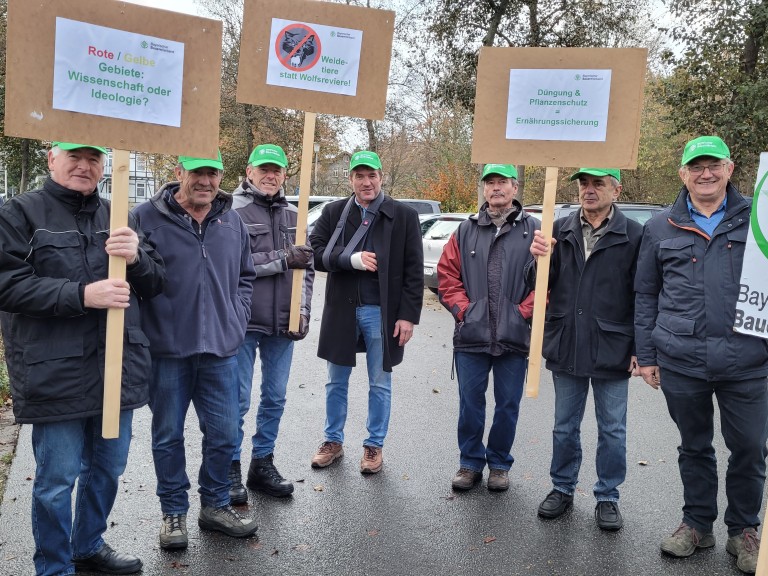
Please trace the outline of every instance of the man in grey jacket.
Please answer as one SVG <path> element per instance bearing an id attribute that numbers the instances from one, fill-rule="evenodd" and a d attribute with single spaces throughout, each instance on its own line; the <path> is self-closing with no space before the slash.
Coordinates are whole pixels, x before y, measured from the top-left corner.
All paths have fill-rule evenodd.
<path id="1" fill-rule="evenodd" d="M 233 537 L 248 537 L 258 530 L 255 520 L 241 515 L 230 506 L 228 470 L 237 439 L 238 394 L 236 353 L 243 340 L 250 313 L 252 286 L 255 275 L 248 245 L 248 233 L 240 217 L 231 208 L 232 198 L 218 189 L 224 172 L 220 154 L 218 159 L 180 157 L 175 171 L 178 181 L 165 184 L 153 198 L 133 209 L 140 227 L 167 262 L 166 290 L 142 310 L 143 325 L 150 341 L 153 373 L 150 385 L 150 407 L 152 411 L 152 450 L 163 519 L 159 539 L 161 549 L 185 549 L 188 544 L 186 517 L 189 505 L 184 438 L 184 422 L 191 401 L 194 405 L 202 434 L 202 462 L 198 479 L 201 507 L 197 523 L 201 529 L 218 531 Z"/>
<path id="2" fill-rule="evenodd" d="M 719 137 L 703 136 L 686 143 L 679 173 L 684 184 L 674 204 L 646 223 L 637 266 L 635 318 L 637 357 L 640 375 L 653 389 L 661 388 L 681 437 L 678 462 L 684 490 L 682 522 L 673 534 L 662 541 L 661 551 L 676 557 L 688 557 L 699 548 L 714 547 L 713 524 L 717 517 L 718 475 L 713 440 L 713 394 L 718 400 L 723 438 L 730 452 L 726 477 L 727 508 L 723 519 L 728 528 L 727 552 L 737 557 L 737 567 L 745 573 L 755 573 L 759 548 L 757 531 L 765 481 L 768 427 L 768 341 L 733 331 L 735 312 L 750 216 L 749 206 L 729 180 L 734 168 L 727 145 Z"/>
<path id="3" fill-rule="evenodd" d="M 288 161 L 282 148 L 272 144 L 263 144 L 255 147 L 250 156 L 246 170 L 247 177 L 233 193 L 233 205 L 248 228 L 251 256 L 256 272 L 251 303 L 251 314 L 244 341 L 237 352 L 240 409 L 239 438 L 230 468 L 230 496 L 232 504 L 247 504 L 247 493 L 242 484 L 240 457 L 244 418 L 250 407 L 256 349 L 260 349 L 261 371 L 260 400 L 256 416 L 256 431 L 252 438 L 251 462 L 248 470 L 247 487 L 278 497 L 292 495 L 294 485 L 278 472 L 273 462 L 276 439 L 286 400 L 286 393 L 295 341 L 303 339 L 308 333 L 314 272 L 312 265 L 313 251 L 308 245 L 294 246 L 298 210 L 286 201 L 283 189 Z M 294 269 L 305 270 L 303 288 L 300 299 L 300 323 L 298 332 L 288 332 L 292 294 L 293 274 Z"/>

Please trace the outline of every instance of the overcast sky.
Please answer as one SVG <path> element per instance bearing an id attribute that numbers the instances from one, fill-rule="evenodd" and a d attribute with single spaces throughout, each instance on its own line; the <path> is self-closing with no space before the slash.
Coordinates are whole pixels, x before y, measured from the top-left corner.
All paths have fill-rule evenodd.
<path id="1" fill-rule="evenodd" d="M 128 1 L 137 4 L 158 8 L 186 13 L 196 15 L 197 13 L 197 7 L 193 0 L 126 0 Z"/>

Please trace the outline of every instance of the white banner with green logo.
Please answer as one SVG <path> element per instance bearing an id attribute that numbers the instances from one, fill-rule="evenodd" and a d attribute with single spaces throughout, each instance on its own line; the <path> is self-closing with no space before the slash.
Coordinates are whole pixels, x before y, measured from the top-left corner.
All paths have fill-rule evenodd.
<path id="1" fill-rule="evenodd" d="M 750 226 L 745 249 L 739 294 L 736 307 L 734 330 L 739 333 L 768 338 L 768 153 L 761 154 L 750 220 Z"/>

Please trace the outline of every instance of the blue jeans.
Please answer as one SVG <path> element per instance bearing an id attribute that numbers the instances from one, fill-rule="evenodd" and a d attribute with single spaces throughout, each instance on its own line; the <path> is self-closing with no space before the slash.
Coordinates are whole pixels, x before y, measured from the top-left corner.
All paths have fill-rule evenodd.
<path id="1" fill-rule="evenodd" d="M 391 404 L 391 372 L 383 371 L 383 345 L 380 306 L 365 305 L 356 308 L 357 337 L 363 336 L 366 347 L 366 357 L 369 385 L 367 429 L 368 437 L 362 444 L 366 446 L 382 447 L 388 430 Z M 344 443 L 344 427 L 347 415 L 347 405 L 349 381 L 352 367 L 339 365 L 328 362 L 328 382 L 326 386 L 326 412 L 325 435 L 326 441 Z"/>
<path id="2" fill-rule="evenodd" d="M 678 462 L 684 492 L 683 522 L 703 533 L 709 533 L 718 514 L 717 506 L 718 478 L 715 452 L 712 442 L 714 434 L 714 418 L 713 395 L 717 398 L 720 414 L 722 436 L 730 453 L 726 475 L 726 495 L 728 504 L 724 518 L 730 536 L 738 534 L 745 528 L 758 526 L 766 474 L 766 442 L 768 438 L 768 381 L 765 377 L 738 381 L 705 381 L 661 368 L 661 385 L 669 412 L 681 435 Z"/>
<path id="3" fill-rule="evenodd" d="M 289 378 L 294 342 L 288 338 L 268 335 L 261 332 L 247 332 L 243 343 L 239 349 L 237 355 L 239 390 L 239 410 L 240 416 L 238 434 L 238 442 L 232 459 L 239 462 L 242 442 L 244 435 L 243 431 L 244 419 L 250 407 L 256 349 L 260 349 L 261 373 L 261 395 L 256 417 L 256 432 L 252 438 L 252 458 L 262 458 L 273 453 L 281 419 L 285 408 L 287 386 Z"/>
<path id="4" fill-rule="evenodd" d="M 104 543 L 102 537 L 107 527 L 107 521 L 118 490 L 118 478 L 125 470 L 131 438 L 133 410 L 120 412 L 119 439 L 105 439 L 101 437 L 102 423 L 101 416 L 58 422 L 32 424 L 32 444 L 36 467 L 32 498 L 32 527 L 35 544 L 34 562 L 37 576 L 49 576 L 75 573 L 73 558 L 85 558 L 97 552 Z M 72 509 L 72 493 L 76 479 L 78 483 L 73 524 Z"/>
<path id="5" fill-rule="evenodd" d="M 628 389 L 628 379 L 613 380 L 574 376 L 560 372 L 553 372 L 555 395 L 555 420 L 553 432 L 553 451 L 550 473 L 554 488 L 559 491 L 570 495 L 574 493 L 582 460 L 582 451 L 580 439 L 581 427 L 591 380 L 598 432 L 598 440 L 596 454 L 596 470 L 598 479 L 593 488 L 594 497 L 599 501 L 619 501 L 618 486 L 624 482 L 626 475 L 626 424 Z"/>
<path id="6" fill-rule="evenodd" d="M 455 351 L 455 359 L 459 388 L 458 442 L 460 451 L 460 466 L 481 473 L 486 465 L 491 469 L 509 470 L 514 460 L 510 452 L 514 441 L 526 370 L 526 357 L 510 353 L 499 356 L 489 354 Z M 483 444 L 486 412 L 486 393 L 491 370 L 493 374 L 495 410 L 486 448 Z"/>
<path id="7" fill-rule="evenodd" d="M 223 358 L 205 353 L 184 358 L 153 358 L 153 380 L 150 386 L 150 406 L 152 410 L 152 448 L 157 481 L 157 491 L 163 514 L 186 514 L 189 508 L 188 492 L 190 484 L 186 471 L 186 460 L 184 442 L 184 422 L 191 401 L 194 405 L 202 435 L 202 461 L 198 478 L 201 506 L 218 507 L 230 504 L 228 472 L 238 436 L 238 403 L 237 362 L 235 356 Z"/>

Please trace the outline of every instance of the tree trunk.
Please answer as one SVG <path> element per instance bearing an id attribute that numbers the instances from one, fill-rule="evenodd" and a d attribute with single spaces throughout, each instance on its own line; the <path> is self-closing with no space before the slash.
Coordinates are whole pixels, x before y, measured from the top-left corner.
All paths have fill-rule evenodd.
<path id="1" fill-rule="evenodd" d="M 28 185 L 29 171 L 30 167 L 29 150 L 29 139 L 22 139 L 20 143 L 21 144 L 20 148 L 21 156 L 20 162 L 21 174 L 19 184 L 19 192 L 26 192 Z"/>
<path id="2" fill-rule="evenodd" d="M 524 198 L 526 178 L 526 165 L 517 165 L 518 173 L 518 189 L 517 200 L 524 206 Z"/>
<path id="3" fill-rule="evenodd" d="M 377 152 L 378 144 L 375 129 L 375 125 L 373 120 L 368 119 L 366 122 L 366 126 L 368 134 L 369 145 L 368 146 L 368 150 L 375 152 Z"/>

